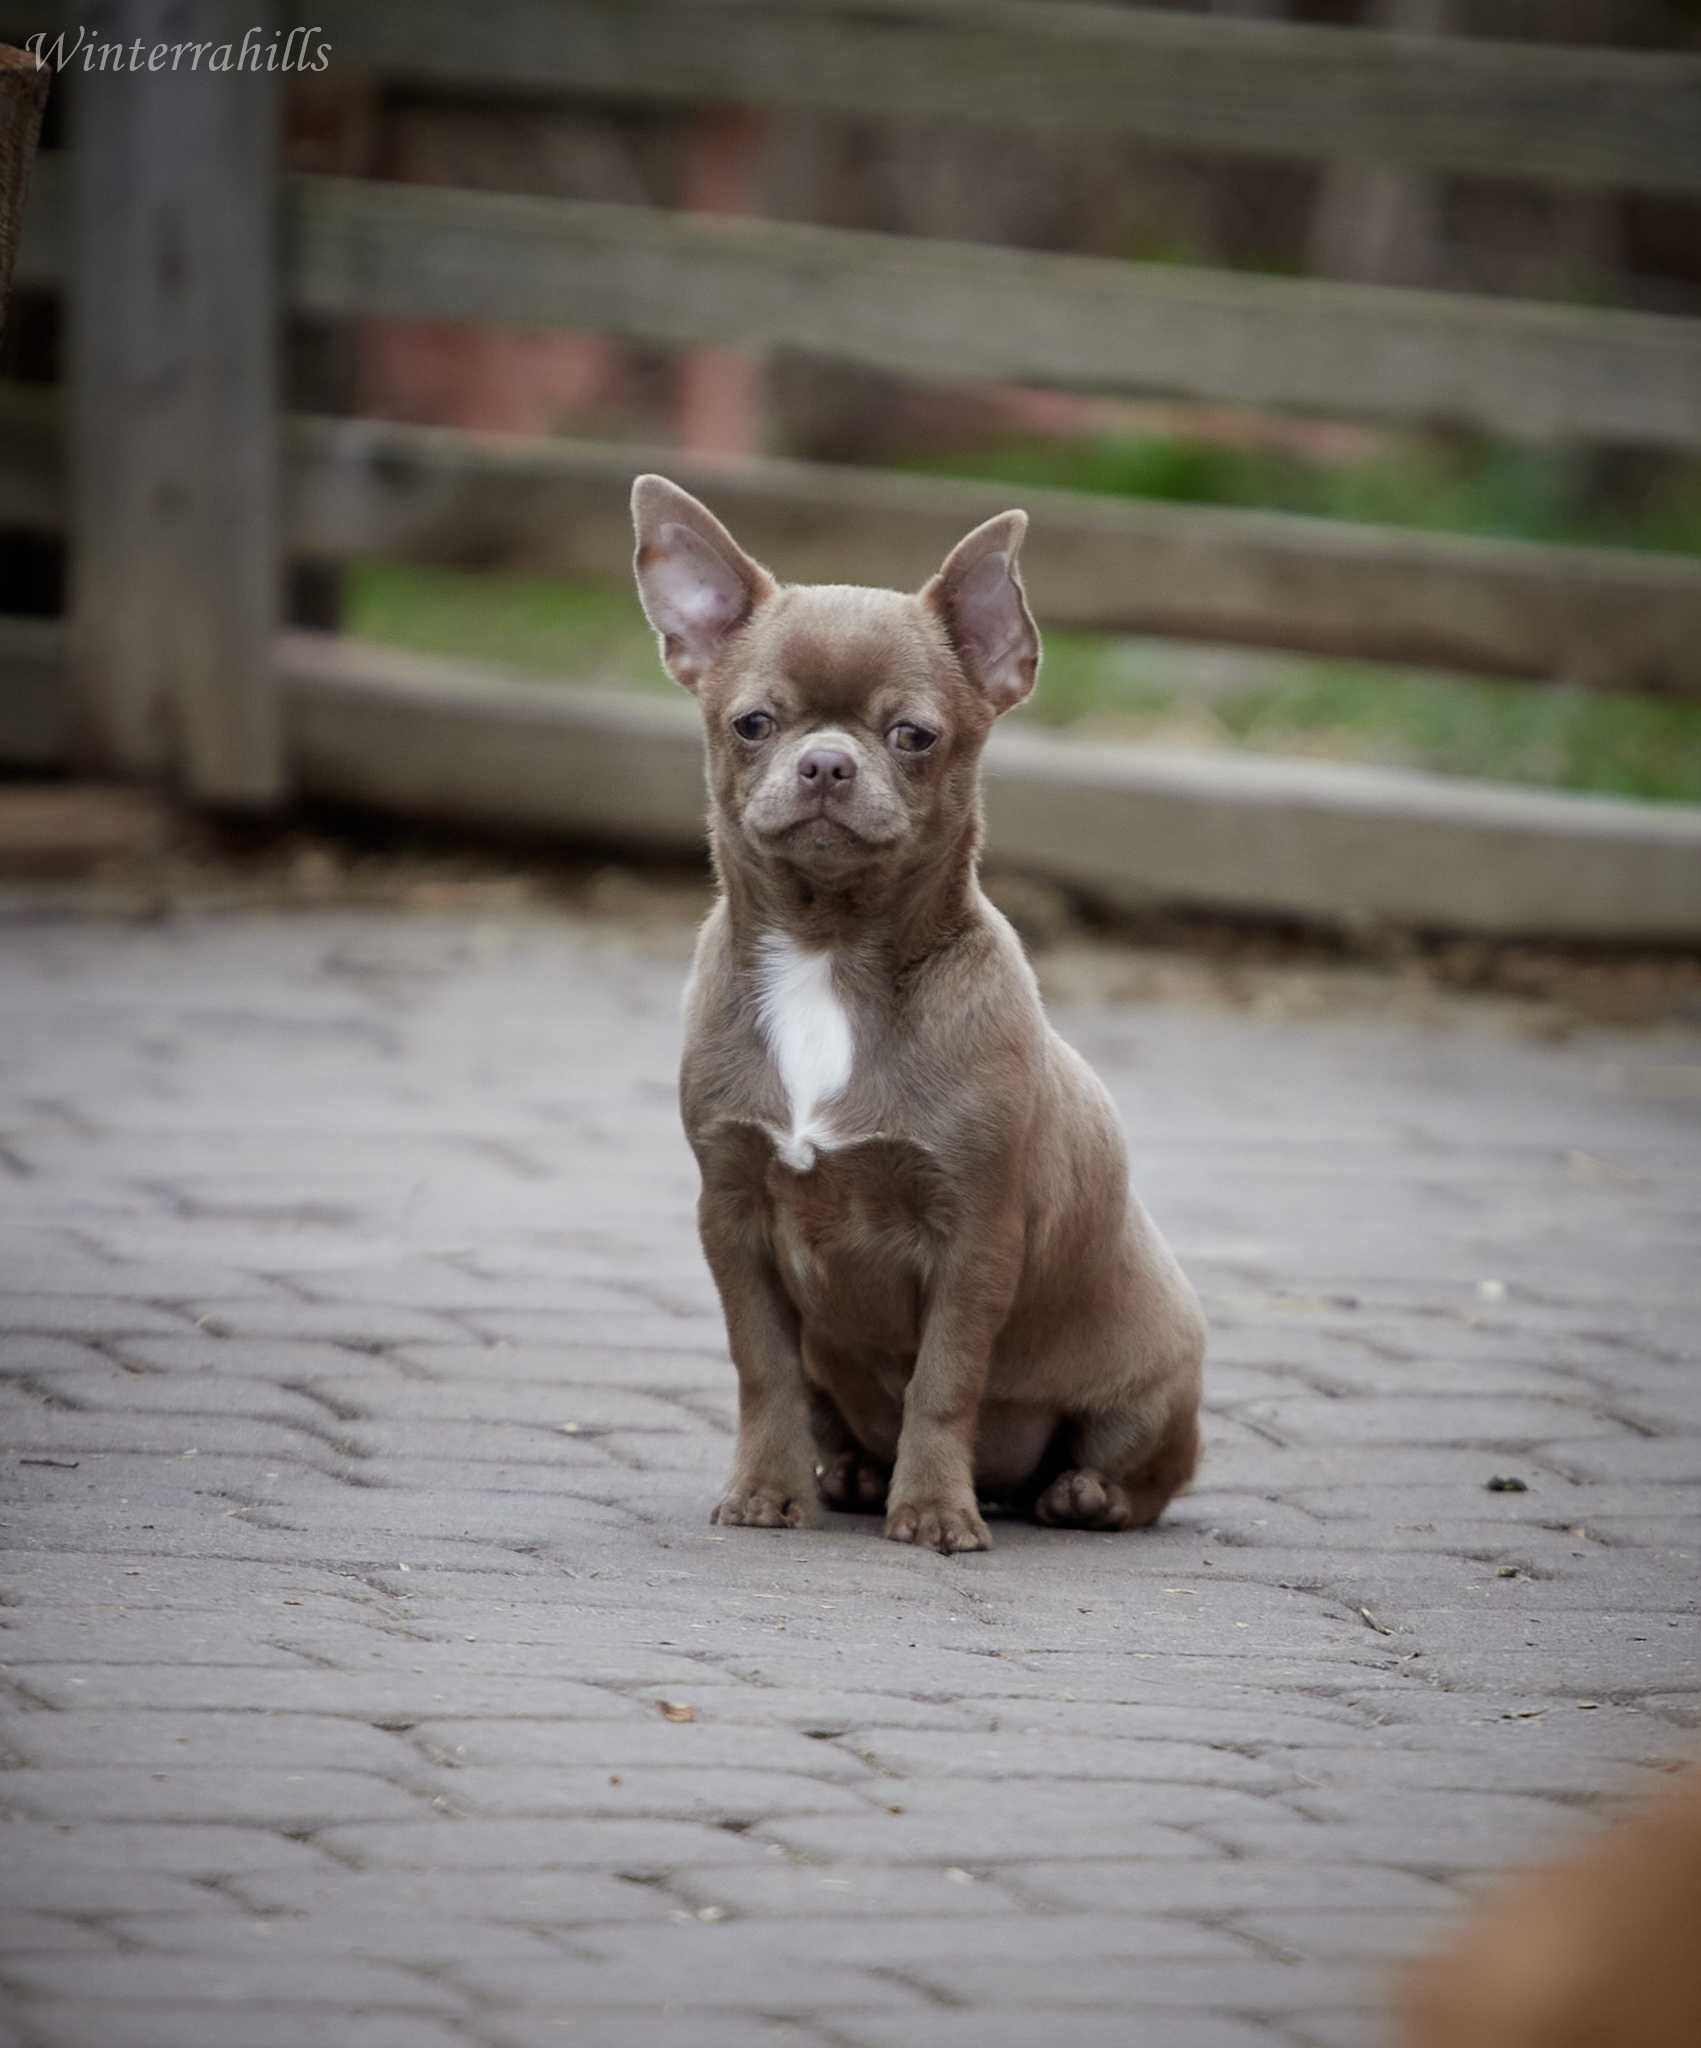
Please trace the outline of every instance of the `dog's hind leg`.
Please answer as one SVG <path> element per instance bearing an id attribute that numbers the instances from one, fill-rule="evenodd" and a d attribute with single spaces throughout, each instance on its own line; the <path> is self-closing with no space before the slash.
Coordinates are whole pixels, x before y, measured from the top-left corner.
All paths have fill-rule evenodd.
<path id="1" fill-rule="evenodd" d="M 853 1363 L 824 1343 L 818 1332 L 804 1332 L 803 1348 L 812 1432 L 816 1454 L 816 1488 L 823 1505 L 836 1511 L 851 1513 L 884 1513 L 892 1466 L 890 1458 L 882 1458 L 862 1440 L 831 1388 L 857 1385 Z"/>
<path id="2" fill-rule="evenodd" d="M 850 1513 L 884 1513 L 892 1467 L 874 1457 L 859 1442 L 830 1395 L 814 1385 L 810 1389 L 811 1420 L 819 1460 L 816 1473 L 817 1489 L 824 1505 L 833 1510 Z"/>
<path id="3" fill-rule="evenodd" d="M 1073 1463 L 1046 1486 L 1034 1504 L 1035 1519 L 1050 1525 L 1114 1531 L 1151 1526 L 1195 1472 L 1200 1446 L 1196 1403 L 1190 1399 L 1174 1405 L 1157 1421 L 1149 1405 L 1082 1417 L 1073 1424 Z"/>

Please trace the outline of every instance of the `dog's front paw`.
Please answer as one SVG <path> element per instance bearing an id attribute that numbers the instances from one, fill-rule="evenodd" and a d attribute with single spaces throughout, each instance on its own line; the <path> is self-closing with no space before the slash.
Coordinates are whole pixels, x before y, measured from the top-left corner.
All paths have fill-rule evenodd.
<path id="1" fill-rule="evenodd" d="M 992 1546 L 990 1535 L 971 1495 L 963 1499 L 947 1498 L 895 1503 L 888 1510 L 884 1532 L 887 1540 L 929 1547 L 946 1554 L 972 1550 L 989 1550 Z"/>
<path id="2" fill-rule="evenodd" d="M 742 1486 L 734 1484 L 711 1511 L 711 1522 L 720 1526 L 774 1529 L 799 1528 L 805 1520 L 805 1503 L 784 1489 L 760 1485 Z"/>
<path id="3" fill-rule="evenodd" d="M 835 1455 L 827 1460 L 817 1474 L 818 1491 L 824 1504 L 834 1510 L 853 1513 L 876 1513 L 885 1508 L 890 1478 L 889 1471 L 855 1451 Z"/>

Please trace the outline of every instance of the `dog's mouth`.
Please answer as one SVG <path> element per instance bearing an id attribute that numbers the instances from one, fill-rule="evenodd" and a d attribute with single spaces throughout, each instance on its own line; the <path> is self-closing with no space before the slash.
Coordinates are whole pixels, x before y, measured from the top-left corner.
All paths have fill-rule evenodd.
<path id="1" fill-rule="evenodd" d="M 860 847 L 873 848 L 885 842 L 883 836 L 871 833 L 824 799 L 810 808 L 794 814 L 775 826 L 757 828 L 756 835 L 764 843 L 792 849 L 805 848 L 841 852 Z"/>
<path id="2" fill-rule="evenodd" d="M 849 820 L 822 806 L 790 822 L 776 836 L 783 838 L 804 837 L 825 844 L 839 845 L 847 841 L 864 844 L 865 836 Z"/>

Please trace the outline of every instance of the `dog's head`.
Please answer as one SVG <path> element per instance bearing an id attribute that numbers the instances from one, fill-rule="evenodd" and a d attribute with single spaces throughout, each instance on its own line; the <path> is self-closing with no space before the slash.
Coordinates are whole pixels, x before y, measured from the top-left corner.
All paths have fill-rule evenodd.
<path id="1" fill-rule="evenodd" d="M 705 506 L 660 476 L 647 475 L 634 485 L 635 571 L 641 599 L 670 675 L 697 696 L 705 721 L 713 797 L 723 849 L 760 865 L 781 864 L 829 887 L 882 868 L 897 873 L 973 819 L 980 750 L 994 719 L 1030 694 L 1041 649 L 1016 566 L 1027 515 L 1008 511 L 970 532 L 917 594 L 839 585 L 782 586 L 741 548 Z"/>

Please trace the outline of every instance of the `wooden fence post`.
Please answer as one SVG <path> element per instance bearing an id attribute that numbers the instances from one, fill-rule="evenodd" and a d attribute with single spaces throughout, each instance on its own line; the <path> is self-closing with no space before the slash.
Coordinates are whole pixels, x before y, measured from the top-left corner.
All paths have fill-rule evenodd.
<path id="1" fill-rule="evenodd" d="M 168 779 L 209 805 L 255 808 L 278 801 L 283 779 L 272 652 L 278 605 L 275 335 L 278 74 L 232 61 L 264 7 L 221 0 L 90 0 L 83 17 L 91 40 L 142 49 L 140 65 L 79 68 L 72 79 L 75 198 L 71 641 L 76 720 L 86 764 L 108 774 Z M 167 56 L 150 71 L 149 55 L 164 46 Z"/>
<path id="2" fill-rule="evenodd" d="M 4 328 L 6 307 L 34 156 L 47 94 L 50 73 L 32 54 L 0 44 L 0 333 Z"/>

